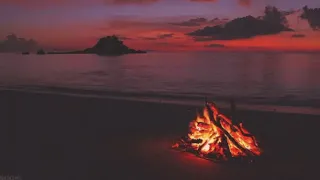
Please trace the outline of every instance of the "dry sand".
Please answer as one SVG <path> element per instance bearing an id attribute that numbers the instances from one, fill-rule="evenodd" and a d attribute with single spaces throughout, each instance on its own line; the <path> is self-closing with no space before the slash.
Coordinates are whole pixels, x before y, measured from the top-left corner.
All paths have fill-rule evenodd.
<path id="1" fill-rule="evenodd" d="M 7 91 L 0 91 L 0 175 L 19 175 L 25 180 L 65 180 L 140 179 L 195 179 L 199 180 L 204 179 L 308 179 L 317 174 L 316 170 L 318 165 L 319 153 L 318 143 L 320 122 L 319 116 L 251 111 L 238 111 L 238 118 L 244 121 L 244 126 L 260 139 L 265 152 L 261 160 L 251 165 L 235 164 L 218 164 L 198 158 L 188 153 L 182 153 L 169 149 L 175 138 L 185 134 L 189 122 L 195 117 L 196 107 L 169 104 L 136 102 L 121 100 L 113 100 L 85 97 L 70 97 L 61 95 L 28 93 Z"/>

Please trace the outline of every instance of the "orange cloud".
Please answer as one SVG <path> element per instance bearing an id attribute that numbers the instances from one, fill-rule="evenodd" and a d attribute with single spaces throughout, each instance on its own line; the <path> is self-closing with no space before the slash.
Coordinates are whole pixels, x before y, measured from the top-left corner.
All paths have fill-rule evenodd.
<path id="1" fill-rule="evenodd" d="M 292 33 L 284 32 L 278 35 L 260 36 L 249 39 L 237 40 L 230 41 L 226 41 L 223 43 L 229 47 L 240 48 L 260 48 L 264 49 L 283 50 L 320 50 L 320 40 L 319 42 L 320 35 L 319 33 L 313 32 L 308 33 L 304 38 L 292 38 L 290 37 L 294 34 Z"/>
<path id="2" fill-rule="evenodd" d="M 243 49 L 254 48 L 280 50 L 320 50 L 320 32 L 314 31 L 304 31 L 305 37 L 303 38 L 291 38 L 296 32 L 285 32 L 277 35 L 259 36 L 249 39 L 231 40 L 227 41 L 221 40 L 212 40 L 208 39 L 195 41 L 192 37 L 185 35 L 187 33 L 193 30 L 197 29 L 197 27 L 184 27 L 171 25 L 164 21 L 162 22 L 145 21 L 129 19 L 122 19 L 108 22 L 104 27 L 100 27 L 103 22 L 96 22 L 89 27 L 85 24 L 72 24 L 62 27 L 56 28 L 54 34 L 49 37 L 47 32 L 52 30 L 55 27 L 31 27 L 26 30 L 21 30 L 21 32 L 17 32 L 18 35 L 34 38 L 46 47 L 49 46 L 68 49 L 79 49 L 92 46 L 96 42 L 99 37 L 115 34 L 121 37 L 125 37 L 123 40 L 126 45 L 138 49 L 144 49 L 164 51 L 186 51 L 209 50 L 216 50 L 227 51 L 235 49 L 239 50 Z M 228 48 L 218 48 L 217 44 L 223 45 Z M 78 29 L 78 31 L 74 31 L 74 29 Z"/>
<path id="3" fill-rule="evenodd" d="M 248 39 L 232 40 L 225 41 L 223 40 L 201 39 L 197 41 L 193 38 L 185 34 L 192 31 L 200 27 L 181 26 L 173 25 L 164 21 L 163 22 L 145 21 L 129 19 L 123 19 L 121 20 L 114 20 L 109 22 L 104 28 L 100 29 L 105 35 L 116 34 L 127 37 L 129 38 L 124 40 L 126 45 L 139 49 L 149 49 L 163 51 L 186 51 L 209 50 L 219 50 L 224 51 L 235 50 L 245 50 L 249 48 L 251 50 L 257 49 L 274 50 L 320 50 L 320 41 L 318 41 L 320 37 L 320 33 L 316 32 L 312 32 L 306 33 L 306 38 L 292 38 L 292 35 L 296 32 L 285 32 L 277 35 L 261 36 Z M 228 48 L 223 48 L 217 44 L 223 45 Z"/>
<path id="4" fill-rule="evenodd" d="M 244 6 L 250 6 L 252 2 L 251 0 L 238 0 L 239 5 Z"/>
<path id="5" fill-rule="evenodd" d="M 104 26 L 99 28 L 100 32 L 102 32 L 106 34 L 120 34 L 130 38 L 137 37 L 151 37 L 155 38 L 157 35 L 162 34 L 170 34 L 172 33 L 176 35 L 183 34 L 183 35 L 186 33 L 191 31 L 195 29 L 195 27 L 190 27 L 186 26 L 184 27 L 173 25 L 164 20 L 156 22 L 152 20 L 145 20 L 133 19 L 123 18 L 121 19 L 113 20 L 109 20 Z"/>
<path id="6" fill-rule="evenodd" d="M 117 17 L 118 18 L 106 21 L 105 19 L 94 22 L 74 22 L 57 27 L 53 25 L 51 26 L 26 26 L 18 24 L 14 24 L 13 32 L 20 36 L 36 39 L 41 45 L 68 49 L 79 49 L 89 47 L 96 43 L 97 39 L 103 36 L 115 34 L 121 37 L 125 44 L 136 49 L 148 49 L 166 51 L 190 51 L 218 49 L 225 51 L 235 49 L 257 48 L 283 50 L 320 50 L 320 32 L 306 30 L 309 26 L 308 21 L 299 21 L 300 30 L 299 33 L 306 36 L 302 38 L 292 38 L 297 32 L 283 33 L 276 35 L 254 37 L 250 39 L 233 40 L 227 41 L 202 38 L 196 41 L 191 36 L 184 35 L 205 26 L 212 26 L 221 23 L 222 19 L 216 19 L 212 20 L 196 17 L 190 17 L 183 19 L 179 18 L 175 19 L 172 17 L 165 19 L 143 19 L 125 17 L 121 18 Z M 0 0 L 0 4 L 4 2 L 11 3 L 25 3 L 25 4 L 38 2 L 43 4 L 48 3 L 57 3 L 75 2 L 76 0 L 57 0 L 53 1 L 49 0 L 46 1 L 34 0 L 25 1 L 21 0 Z M 133 1 L 110 1 L 109 3 L 117 3 L 120 5 L 124 3 L 143 3 L 141 4 L 156 2 L 157 0 Z M 185 22 L 196 22 L 201 26 L 183 26 Z M 296 19 L 293 15 L 289 18 L 289 22 L 297 23 Z M 92 0 L 92 2 L 101 2 L 106 3 L 108 1 L 100 0 Z M 243 6 L 247 6 L 251 2 L 241 2 Z M 209 0 L 193 0 L 196 1 L 209 2 Z M 48 32 L 55 32 L 48 36 Z M 297 24 L 290 25 L 296 28 Z M 240 3 L 241 0 L 235 1 Z M 227 48 L 219 48 L 224 46 Z M 79 2 L 83 0 L 77 0 Z"/>

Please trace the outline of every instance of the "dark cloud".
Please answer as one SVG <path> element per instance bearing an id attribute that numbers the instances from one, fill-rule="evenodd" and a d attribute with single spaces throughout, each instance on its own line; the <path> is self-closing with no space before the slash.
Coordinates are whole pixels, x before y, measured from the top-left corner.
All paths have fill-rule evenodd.
<path id="1" fill-rule="evenodd" d="M 222 44 L 208 44 L 210 45 L 205 45 L 205 47 L 212 48 L 225 48 L 226 46 Z"/>
<path id="2" fill-rule="evenodd" d="M 193 40 L 199 42 L 211 41 L 215 40 L 215 38 L 210 36 L 197 36 L 193 37 Z"/>
<path id="3" fill-rule="evenodd" d="M 281 14 L 275 7 L 266 7 L 265 16 L 261 19 L 254 18 L 253 16 L 248 16 L 240 18 L 237 18 L 227 23 L 223 26 L 219 25 L 212 27 L 208 26 L 202 29 L 197 30 L 188 34 L 188 35 L 197 37 L 210 37 L 216 40 L 224 40 L 243 39 L 261 35 L 266 35 L 277 34 L 284 31 L 293 31 L 285 26 L 286 20 Z"/>
<path id="4" fill-rule="evenodd" d="M 294 34 L 290 37 L 295 38 L 305 38 L 307 36 L 303 34 Z"/>
<path id="5" fill-rule="evenodd" d="M 172 33 L 168 33 L 166 34 L 160 34 L 155 37 L 139 37 L 139 39 L 146 40 L 155 40 L 162 39 L 173 38 L 174 34 Z"/>
<path id="6" fill-rule="evenodd" d="M 223 19 L 215 18 L 209 21 L 208 19 L 199 17 L 200 18 L 196 18 L 190 19 L 186 21 L 171 23 L 168 24 L 179 26 L 192 27 L 193 27 L 205 25 L 218 25 L 226 23 L 228 21 L 230 21 L 226 18 Z"/>
<path id="7" fill-rule="evenodd" d="M 189 26 L 187 27 L 191 26 L 189 27 L 195 26 L 199 26 L 202 24 L 187 21 L 183 21 L 185 22 L 172 23 L 168 23 L 172 25 L 183 26 Z"/>
<path id="8" fill-rule="evenodd" d="M 282 11 L 282 13 L 281 11 L 282 15 L 287 16 L 297 12 L 296 10 L 291 10 L 287 11 Z"/>
<path id="9" fill-rule="evenodd" d="M 219 18 L 215 18 L 211 20 L 211 22 L 220 21 L 220 19 Z"/>
<path id="10" fill-rule="evenodd" d="M 192 19 L 189 19 L 191 20 L 181 22 L 173 23 L 168 23 L 172 25 L 183 26 L 200 26 L 202 22 L 203 23 L 207 22 L 207 19 L 206 18 L 196 18 Z"/>
<path id="11" fill-rule="evenodd" d="M 196 18 L 188 20 L 191 22 L 202 23 L 207 22 L 207 19 L 205 18 Z"/>
<path id="12" fill-rule="evenodd" d="M 217 18 L 215 18 L 211 20 L 210 19 L 209 23 L 215 25 L 219 25 L 227 23 L 229 20 L 230 19 L 225 18 L 221 19 Z"/>
<path id="13" fill-rule="evenodd" d="M 302 13 L 301 18 L 308 20 L 308 22 L 313 30 L 320 30 L 320 8 L 316 8 L 312 9 L 313 8 L 308 8 L 306 5 L 303 9 L 303 15 Z"/>
<path id="14" fill-rule="evenodd" d="M 20 52 L 29 51 L 33 51 L 37 50 L 39 46 L 37 42 L 31 39 L 28 40 L 24 38 L 19 38 L 14 34 L 10 34 L 12 35 L 8 35 L 4 41 L 0 41 L 0 52 Z"/>

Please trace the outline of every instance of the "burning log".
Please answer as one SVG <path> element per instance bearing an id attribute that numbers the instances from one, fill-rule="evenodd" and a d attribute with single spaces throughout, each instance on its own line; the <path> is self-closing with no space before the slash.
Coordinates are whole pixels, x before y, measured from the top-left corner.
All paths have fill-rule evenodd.
<path id="1" fill-rule="evenodd" d="M 175 143 L 171 148 L 178 149 L 184 151 L 191 152 L 204 158 L 209 159 L 214 161 L 221 160 L 223 161 L 235 159 L 246 159 L 250 160 L 261 155 L 262 151 L 257 142 L 254 136 L 250 134 L 248 130 L 245 129 L 241 123 L 238 125 L 233 124 L 231 120 L 224 115 L 220 114 L 215 104 L 213 103 L 206 102 L 205 106 L 203 110 L 203 116 L 198 115 L 196 119 L 189 124 L 189 134 L 185 137 L 182 138 Z"/>

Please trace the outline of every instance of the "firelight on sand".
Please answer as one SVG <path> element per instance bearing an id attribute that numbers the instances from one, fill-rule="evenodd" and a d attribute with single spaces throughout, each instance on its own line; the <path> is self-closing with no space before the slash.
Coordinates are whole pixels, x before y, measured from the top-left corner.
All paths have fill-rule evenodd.
<path id="1" fill-rule="evenodd" d="M 203 158 L 215 161 L 225 161 L 235 159 L 246 159 L 251 161 L 262 154 L 262 150 L 259 146 L 256 138 L 252 135 L 243 127 L 242 122 L 238 125 L 233 124 L 231 120 L 224 115 L 220 114 L 215 104 L 213 103 L 206 102 L 202 115 L 198 115 L 196 119 L 189 123 L 189 132 L 187 136 L 182 138 L 172 146 L 172 148 L 184 151 L 191 152 L 198 155 Z"/>

